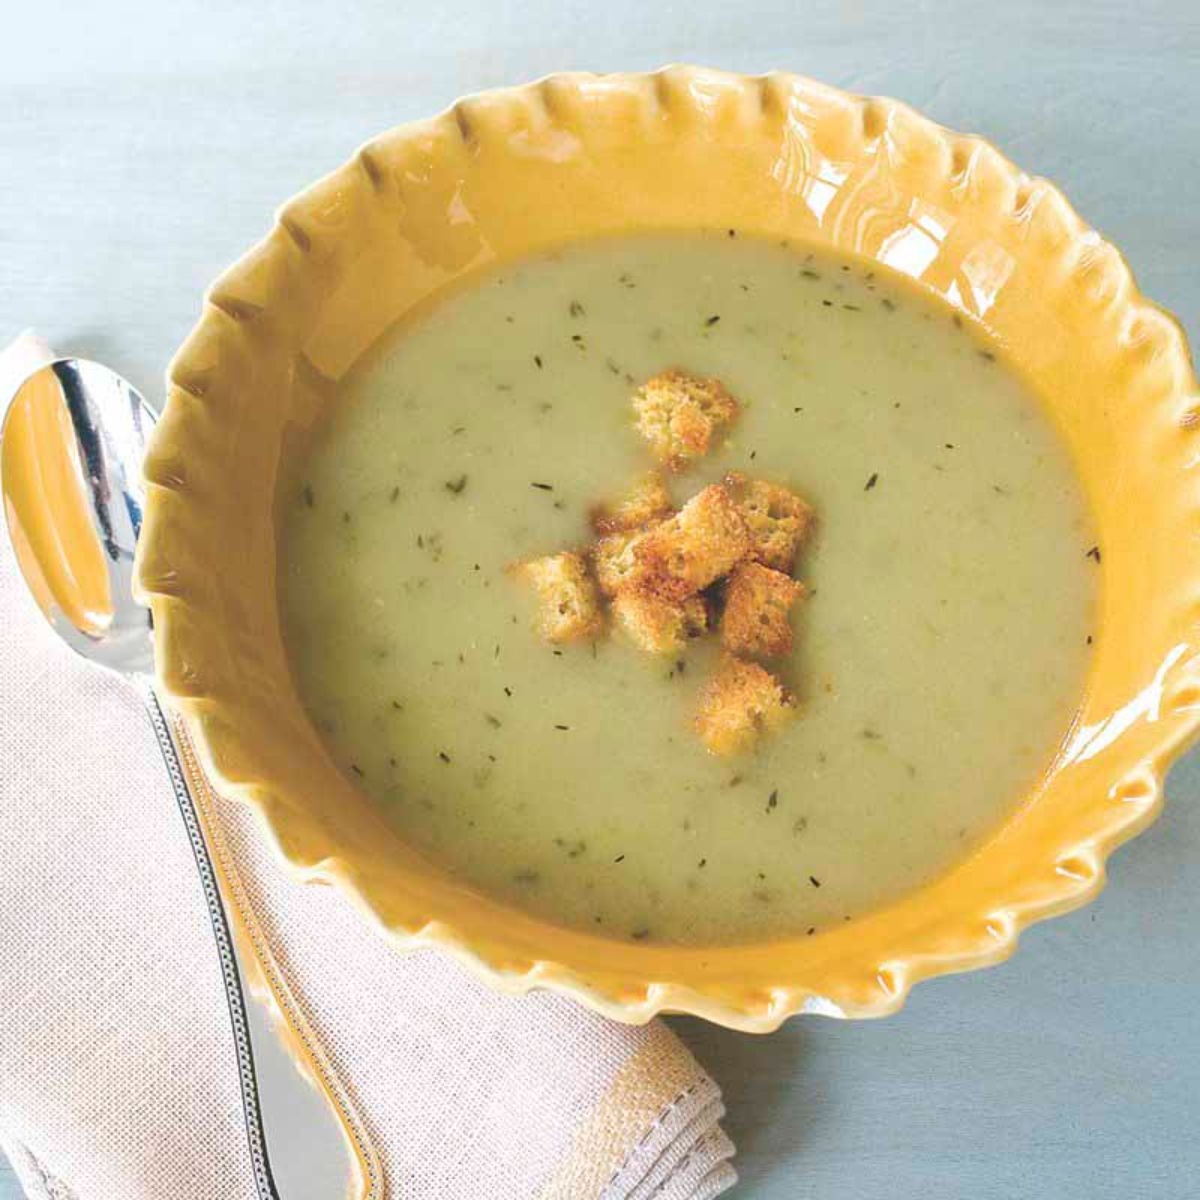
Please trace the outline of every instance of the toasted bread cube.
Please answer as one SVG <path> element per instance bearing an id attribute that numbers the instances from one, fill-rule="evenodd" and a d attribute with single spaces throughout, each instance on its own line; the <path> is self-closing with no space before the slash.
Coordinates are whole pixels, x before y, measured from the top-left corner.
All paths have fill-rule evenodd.
<path id="1" fill-rule="evenodd" d="M 691 498 L 675 517 L 660 523 L 639 536 L 629 549 L 636 563 L 629 582 L 640 587 L 648 587 L 678 601 L 701 590 L 723 575 L 749 552 L 751 543 L 744 521 L 729 494 L 722 485 L 710 485 Z"/>
<path id="2" fill-rule="evenodd" d="M 737 564 L 729 576 L 720 626 L 722 645 L 732 653 L 755 657 L 772 657 L 787 654 L 792 648 L 793 633 L 789 617 L 791 606 L 806 594 L 806 587 L 785 574 L 752 561 Z"/>
<path id="3" fill-rule="evenodd" d="M 628 495 L 615 503 L 596 505 L 591 514 L 592 526 L 601 535 L 638 530 L 653 522 L 664 519 L 674 512 L 671 499 L 661 475 L 655 471 L 641 478 Z"/>
<path id="4" fill-rule="evenodd" d="M 809 536 L 815 524 L 815 513 L 805 501 L 785 487 L 762 480 L 749 480 L 739 474 L 731 474 L 725 478 L 725 485 L 736 503 L 750 533 L 753 545 L 752 554 L 757 561 L 770 568 L 787 573 L 791 571 L 798 551 Z"/>
<path id="5" fill-rule="evenodd" d="M 598 636 L 603 628 L 603 614 L 595 582 L 590 575 L 584 558 L 576 552 L 564 552 L 515 564 L 510 570 L 517 577 L 529 583 L 538 595 L 537 629 L 544 639 L 554 644 L 589 639 Z"/>
<path id="6" fill-rule="evenodd" d="M 639 432 L 649 443 L 656 458 L 673 471 L 682 470 L 693 460 L 707 454 L 717 433 L 732 422 L 738 414 L 740 406 L 717 379 L 699 377 L 680 370 L 668 370 L 650 379 L 637 389 L 633 402 Z"/>
<path id="7" fill-rule="evenodd" d="M 705 632 L 708 626 L 707 606 L 702 596 L 694 595 L 680 601 L 669 600 L 651 591 L 629 589 L 619 592 L 612 604 L 612 612 L 617 622 L 640 648 L 651 654 L 674 653 L 684 648 L 688 640 Z"/>
<path id="8" fill-rule="evenodd" d="M 634 578 L 637 566 L 633 551 L 634 544 L 644 535 L 636 530 L 612 533 L 597 540 L 590 550 L 593 565 L 601 593 L 610 598 L 615 596 L 619 590 Z"/>
<path id="9" fill-rule="evenodd" d="M 703 693 L 694 726 L 710 752 L 725 757 L 751 749 L 764 734 L 777 730 L 796 714 L 796 703 L 777 678 L 757 664 L 726 655 L 717 673 Z"/>

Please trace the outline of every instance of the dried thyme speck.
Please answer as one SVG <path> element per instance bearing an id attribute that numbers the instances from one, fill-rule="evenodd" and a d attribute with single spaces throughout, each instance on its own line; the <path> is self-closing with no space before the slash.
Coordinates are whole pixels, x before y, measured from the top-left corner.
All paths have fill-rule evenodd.
<path id="1" fill-rule="evenodd" d="M 395 485 L 389 495 L 389 502 L 394 504 L 399 499 L 401 488 L 397 485 Z"/>
<path id="2" fill-rule="evenodd" d="M 803 408 L 798 406 L 793 408 L 793 413 L 796 414 L 803 412 Z"/>
<path id="3" fill-rule="evenodd" d="M 352 521 L 352 515 L 350 511 L 347 510 L 342 512 L 342 519 L 343 523 L 348 524 Z"/>
<path id="4" fill-rule="evenodd" d="M 393 756 L 389 756 L 388 761 L 389 765 L 393 768 L 398 767 L 398 760 Z"/>
<path id="5" fill-rule="evenodd" d="M 511 698 L 513 694 L 512 690 L 508 687 L 506 685 L 503 689 L 506 696 Z"/>
<path id="6" fill-rule="evenodd" d="M 546 491 L 553 491 L 553 485 L 542 482 L 531 482 L 530 486 L 536 489 Z"/>
<path id="7" fill-rule="evenodd" d="M 456 479 L 445 482 L 444 487 L 453 494 L 458 495 L 462 493 L 466 487 L 468 480 L 468 476 L 465 473 Z"/>
<path id="8" fill-rule="evenodd" d="M 355 774 L 361 778 L 365 777 L 365 773 L 361 767 L 351 762 L 350 768 Z"/>
<path id="9" fill-rule="evenodd" d="M 452 436 L 456 436 L 460 435 L 466 431 L 466 426 L 457 426 L 451 429 Z"/>
<path id="10" fill-rule="evenodd" d="M 870 491 L 875 487 L 879 478 L 878 472 L 871 474 L 864 487 L 864 491 Z"/>
<path id="11" fill-rule="evenodd" d="M 740 785 L 743 781 L 743 776 L 736 774 L 729 779 L 727 786 L 732 789 Z"/>
<path id="12" fill-rule="evenodd" d="M 534 361 L 538 369 L 543 369 L 543 361 L 540 355 L 534 354 Z"/>
<path id="13" fill-rule="evenodd" d="M 559 499 L 554 501 L 552 507 L 556 510 L 560 511 L 565 510 L 566 506 L 565 501 Z"/>
<path id="14" fill-rule="evenodd" d="M 554 728 L 559 731 L 569 731 L 570 727 L 565 724 L 555 724 Z"/>
<path id="15" fill-rule="evenodd" d="M 633 930 L 631 933 L 631 938 L 636 941 L 640 941 L 646 939 L 649 935 L 649 930 L 643 927 Z"/>
<path id="16" fill-rule="evenodd" d="M 996 358 L 995 354 L 993 352 L 986 350 L 979 350 L 979 357 L 988 362 L 994 362 Z"/>
<path id="17" fill-rule="evenodd" d="M 1093 545 L 1086 553 L 1085 557 L 1092 559 L 1096 563 L 1101 563 L 1101 552 L 1098 545 Z"/>
<path id="18" fill-rule="evenodd" d="M 807 936 L 813 936 L 816 932 L 816 927 L 809 927 L 807 930 Z"/>
<path id="19" fill-rule="evenodd" d="M 576 300 L 572 300 L 569 305 L 569 313 L 571 317 L 578 318 L 585 315 L 585 310 L 582 304 Z"/>
<path id="20" fill-rule="evenodd" d="M 776 789 L 771 792 L 767 802 L 765 811 L 769 813 L 777 807 L 778 803 L 778 790 Z"/>
<path id="21" fill-rule="evenodd" d="M 807 828 L 808 823 L 806 817 L 801 816 L 794 821 L 792 827 L 792 832 L 793 836 L 798 836 L 804 832 Z"/>
<path id="22" fill-rule="evenodd" d="M 944 443 L 944 448 L 950 450 L 956 449 L 955 444 L 947 442 L 948 443 Z"/>
<path id="23" fill-rule="evenodd" d="M 613 859 L 614 864 L 618 864 L 624 861 L 626 855 L 622 853 Z"/>
<path id="24" fill-rule="evenodd" d="M 1003 496 L 1008 495 L 1008 493 L 1006 489 L 1000 485 L 996 484 L 992 484 L 992 489 L 995 494 Z"/>
<path id="25" fill-rule="evenodd" d="M 816 877 L 810 874 L 809 880 L 813 887 L 818 889 L 822 886 L 820 880 Z"/>
<path id="26" fill-rule="evenodd" d="M 701 858 L 698 862 L 698 868 L 701 869 L 705 868 L 707 863 L 707 858 Z"/>
<path id="27" fill-rule="evenodd" d="M 721 318 L 719 314 L 714 314 L 707 317 L 704 323 L 706 327 L 711 327 L 717 324 Z"/>
<path id="28" fill-rule="evenodd" d="M 821 277 L 817 271 L 808 268 L 800 270 L 801 277 L 811 280 L 819 280 Z"/>
<path id="29" fill-rule="evenodd" d="M 485 713 L 484 717 L 489 726 L 498 729 L 502 727 L 502 722 L 495 716 L 489 713 Z"/>
<path id="30" fill-rule="evenodd" d="M 1089 645 L 1093 645 L 1093 635 L 1088 634 L 1086 638 L 1086 642 L 1085 644 Z"/>
<path id="31" fill-rule="evenodd" d="M 404 707 L 402 703 L 395 699 L 392 699 L 391 704 L 392 708 L 397 711 L 403 711 Z"/>
<path id="32" fill-rule="evenodd" d="M 438 757 L 443 763 L 448 764 L 452 761 L 449 755 L 443 751 L 438 751 Z"/>
<path id="33" fill-rule="evenodd" d="M 563 657 L 563 651 L 557 649 L 552 651 L 553 655 L 556 657 Z"/>
<path id="34" fill-rule="evenodd" d="M 621 370 L 618 364 L 610 358 L 606 358 L 605 365 L 610 372 L 615 375 L 620 375 Z"/>
<path id="35" fill-rule="evenodd" d="M 895 311 L 896 307 L 895 303 L 887 297 L 881 299 L 881 305 L 886 311 L 890 312 Z"/>
<path id="36" fill-rule="evenodd" d="M 856 312 L 861 312 L 861 306 L 847 303 L 843 303 L 842 308 L 847 311 Z"/>
<path id="37" fill-rule="evenodd" d="M 306 484 L 303 489 L 303 496 L 306 507 L 313 508 L 315 504 L 315 497 L 312 485 Z"/>
<path id="38" fill-rule="evenodd" d="M 824 298 L 821 302 L 823 307 L 829 308 L 833 308 L 833 301 Z"/>
<path id="39" fill-rule="evenodd" d="M 956 313 L 952 315 L 952 322 L 956 328 L 962 328 L 963 323 L 960 315 Z"/>
<path id="40" fill-rule="evenodd" d="M 758 451 L 754 450 L 749 453 L 749 459 L 752 460 L 756 459 L 757 453 Z"/>
<path id="41" fill-rule="evenodd" d="M 578 344 L 582 344 L 584 341 L 583 335 L 577 333 L 571 335 L 571 339 L 574 343 Z"/>
<path id="42" fill-rule="evenodd" d="M 727 229 L 727 236 L 732 239 L 736 237 L 736 230 L 732 228 Z"/>
<path id="43" fill-rule="evenodd" d="M 881 740 L 882 736 L 876 729 L 866 727 L 861 730 L 860 736 L 866 740 L 876 741 Z"/>

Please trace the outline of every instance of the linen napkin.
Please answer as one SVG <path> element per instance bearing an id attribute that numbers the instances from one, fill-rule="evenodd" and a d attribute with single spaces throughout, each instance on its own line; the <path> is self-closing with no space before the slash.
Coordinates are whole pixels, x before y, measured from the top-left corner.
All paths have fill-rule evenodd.
<path id="1" fill-rule="evenodd" d="M 124 681 L 73 656 L 51 631 L 26 593 L 6 537 L 0 536 L 0 1140 L 29 1197 L 43 1200 L 253 1200 L 257 1195 L 225 990 L 199 877 L 159 751 L 137 691 Z M 246 806 L 215 794 L 199 774 L 184 742 L 185 765 L 253 989 L 270 1001 L 297 1064 L 332 1104 L 357 1166 L 354 1196 L 490 1200 L 708 1200 L 733 1185 L 732 1146 L 717 1123 L 724 1112 L 717 1087 L 664 1024 L 622 1027 L 552 994 L 501 997 L 437 950 L 402 953 L 336 889 L 294 881 Z M 0 407 L 44 350 L 26 337 L 0 355 Z"/>

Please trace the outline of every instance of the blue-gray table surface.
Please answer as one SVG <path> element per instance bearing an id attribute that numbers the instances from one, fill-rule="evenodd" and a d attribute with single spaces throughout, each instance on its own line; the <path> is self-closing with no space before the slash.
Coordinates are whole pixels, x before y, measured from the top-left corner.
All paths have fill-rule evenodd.
<path id="1" fill-rule="evenodd" d="M 562 69 L 641 69 L 686 60 L 741 70 L 794 69 L 858 91 L 897 95 L 951 127 L 983 133 L 1029 170 L 1055 179 L 1089 220 L 1125 250 L 1145 291 L 1180 315 L 1194 343 L 1200 330 L 1200 9 L 1193 1 L 931 0 L 758 1 L 645 4 L 642 0 L 406 3 L 402 0 L 348 0 L 344 3 L 110 0 L 106 4 L 43 2 L 6 7 L 0 26 L 0 343 L 31 324 L 60 347 L 109 361 L 158 401 L 164 364 L 195 318 L 202 289 L 265 228 L 275 206 L 384 127 L 436 111 L 461 94 Z M 994 970 L 921 986 L 901 1015 L 879 1023 L 794 1022 L 772 1038 L 750 1038 L 683 1020 L 676 1025 L 725 1089 L 746 1200 L 918 1195 L 933 1200 L 1180 1200 L 1200 1194 L 1200 1035 L 1194 998 L 1200 982 L 1200 756 L 1174 770 L 1160 823 L 1113 859 L 1110 888 L 1096 905 L 1028 933 L 1014 961 Z M 20 1194 L 0 1165 L 0 1200 Z"/>

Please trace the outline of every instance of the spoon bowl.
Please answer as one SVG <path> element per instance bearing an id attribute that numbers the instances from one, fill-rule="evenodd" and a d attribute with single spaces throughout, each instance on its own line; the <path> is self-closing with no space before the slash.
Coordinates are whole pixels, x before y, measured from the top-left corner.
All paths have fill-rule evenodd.
<path id="1" fill-rule="evenodd" d="M 43 614 L 63 640 L 80 655 L 126 675 L 149 675 L 154 670 L 150 611 L 134 599 L 132 588 L 133 559 L 144 507 L 142 469 L 146 440 L 157 418 L 145 400 L 126 380 L 101 364 L 81 359 L 59 359 L 32 373 L 17 391 L 0 432 L 0 476 L 3 480 L 5 516 L 18 564 Z"/>

